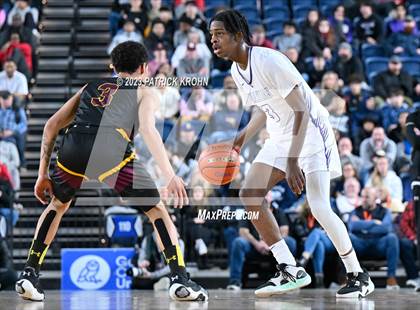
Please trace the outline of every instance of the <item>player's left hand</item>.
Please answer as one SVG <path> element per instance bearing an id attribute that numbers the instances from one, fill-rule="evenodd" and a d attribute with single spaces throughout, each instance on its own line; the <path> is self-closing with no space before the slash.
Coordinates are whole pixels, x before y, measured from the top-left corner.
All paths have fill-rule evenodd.
<path id="1" fill-rule="evenodd" d="M 183 206 L 184 205 L 189 203 L 187 193 L 185 189 L 185 184 L 183 180 L 178 176 L 174 176 L 169 182 L 166 188 L 167 190 L 167 194 L 171 197 L 173 198 L 173 202 L 174 208 L 182 208 Z"/>
<path id="2" fill-rule="evenodd" d="M 305 179 L 303 175 L 302 171 L 298 164 L 297 159 L 289 159 L 287 164 L 286 175 L 286 179 L 288 183 L 289 186 L 295 195 L 300 195 L 304 189 Z"/>

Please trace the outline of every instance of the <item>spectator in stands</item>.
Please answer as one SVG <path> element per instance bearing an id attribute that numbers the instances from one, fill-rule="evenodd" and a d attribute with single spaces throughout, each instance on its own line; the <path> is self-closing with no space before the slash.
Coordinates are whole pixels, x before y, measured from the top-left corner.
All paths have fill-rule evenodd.
<path id="1" fill-rule="evenodd" d="M 109 55 L 110 55 L 115 46 L 123 42 L 128 41 L 142 42 L 144 40 L 143 39 L 142 35 L 138 32 L 136 30 L 134 22 L 130 20 L 125 20 L 124 24 L 123 29 L 122 31 L 117 33 L 113 38 L 109 47 L 107 51 Z"/>
<path id="2" fill-rule="evenodd" d="M 37 47 L 39 43 L 37 37 L 33 33 L 31 28 L 26 27 L 23 23 L 22 17 L 19 15 L 15 15 L 12 19 L 12 25 L 5 25 L 0 34 L 0 46 L 2 46 L 9 41 L 12 33 L 18 32 L 20 35 L 21 41 L 28 43 L 31 45 L 33 52 Z"/>
<path id="3" fill-rule="evenodd" d="M 374 77 L 373 82 L 373 90 L 375 95 L 379 96 L 384 100 L 389 97 L 391 90 L 398 88 L 403 90 L 405 96 L 411 97 L 413 92 L 413 79 L 407 72 L 402 69 L 402 64 L 401 59 L 397 56 L 392 56 L 389 60 L 388 65 L 388 69 L 379 73 Z"/>
<path id="4" fill-rule="evenodd" d="M 213 89 L 212 94 L 213 98 L 214 110 L 217 111 L 223 110 L 225 108 L 226 104 L 227 95 L 229 95 L 233 90 L 237 90 L 237 87 L 231 75 L 229 74 L 230 75 L 226 75 L 223 81 L 223 88 L 219 90 L 215 89 Z"/>
<path id="5" fill-rule="evenodd" d="M 338 95 L 334 95 L 331 100 L 331 102 L 327 108 L 330 114 L 329 116 L 329 120 L 333 129 L 338 130 L 342 134 L 349 134 L 349 117 L 346 113 L 346 105 L 344 99 Z"/>
<path id="6" fill-rule="evenodd" d="M 396 126 L 392 128 L 388 134 L 388 137 L 397 144 L 397 156 L 398 162 L 402 162 L 402 164 L 411 163 L 411 158 L 412 146 L 408 140 L 405 128 L 406 128 L 406 121 L 409 113 L 408 110 L 400 113 L 398 119 Z M 401 166 L 399 163 L 395 166 Z"/>
<path id="7" fill-rule="evenodd" d="M 351 21 L 345 14 L 345 9 L 344 5 L 340 4 L 337 4 L 334 9 L 333 11 L 333 15 L 328 19 L 331 25 L 335 30 L 338 33 L 342 33 L 342 34 L 345 38 L 345 40 L 349 43 L 351 43 L 353 39 L 353 25 Z"/>
<path id="8" fill-rule="evenodd" d="M 367 186 L 371 186 L 379 188 L 379 187 L 384 186 L 388 191 L 393 199 L 397 199 L 398 201 L 402 201 L 403 197 L 403 191 L 401 179 L 397 176 L 395 172 L 389 166 L 388 158 L 385 156 L 381 157 L 377 157 L 375 162 L 374 169 L 372 173 L 368 179 L 366 183 Z"/>
<path id="9" fill-rule="evenodd" d="M 30 2 L 32 1 L 26 0 L 17 0 L 14 5 L 13 7 L 8 14 L 8 24 L 12 26 L 13 20 L 13 16 L 18 15 L 22 18 L 25 27 L 27 27 L 31 29 L 36 29 L 37 27 L 38 22 L 39 14 L 38 10 L 35 8 L 30 6 Z"/>
<path id="10" fill-rule="evenodd" d="M 376 109 L 376 103 L 375 99 L 372 94 L 368 88 L 362 86 L 362 78 L 358 75 L 349 77 L 349 86 L 343 92 L 343 96 L 346 102 L 347 106 L 347 112 L 349 113 L 351 124 L 351 132 L 356 138 L 362 129 L 362 124 L 363 120 L 369 117 L 374 120 L 379 124 L 381 120 L 379 114 Z"/>
<path id="11" fill-rule="evenodd" d="M 217 220 L 207 220 L 199 217 L 199 210 L 203 211 L 204 210 L 211 211 L 217 209 L 208 202 L 208 197 L 213 197 L 213 191 L 205 188 L 205 185 L 201 183 L 192 184 L 192 191 L 189 205 L 186 211 L 186 232 L 189 240 L 191 240 L 192 244 L 190 248 L 194 248 L 196 253 L 198 268 L 201 269 L 209 269 L 208 260 L 208 245 L 214 242 L 215 229 L 217 226 Z"/>
<path id="12" fill-rule="evenodd" d="M 404 98 L 404 92 L 400 89 L 392 89 L 389 96 L 386 101 L 385 105 L 381 108 L 382 120 L 382 125 L 388 134 L 392 129 L 397 128 L 399 116 L 402 112 L 407 112 L 409 107 Z"/>
<path id="13" fill-rule="evenodd" d="M 333 53 L 336 49 L 339 43 L 345 39 L 339 34 L 341 33 L 336 33 L 334 28 L 331 27 L 329 21 L 323 17 L 319 22 L 316 31 L 308 31 L 304 34 L 303 38 L 304 42 L 304 47 L 308 49 L 305 55 L 308 56 L 321 56 L 327 60 L 331 60 L 333 56 Z"/>
<path id="14" fill-rule="evenodd" d="M 333 253 L 335 250 L 334 246 L 324 230 L 320 226 L 312 214 L 307 201 L 306 198 L 304 203 L 299 209 L 300 219 L 299 224 L 294 223 L 295 229 L 296 230 L 296 226 L 300 226 L 300 231 L 299 238 L 305 238 L 303 245 L 303 251 L 298 262 L 300 266 L 305 267 L 311 258 L 313 264 L 315 276 L 315 285 L 318 289 L 324 287 L 324 274 L 323 270 L 325 258 L 327 253 Z"/>
<path id="15" fill-rule="evenodd" d="M 10 41 L 6 42 L 3 46 L 0 51 L 0 62 L 3 66 L 6 60 L 11 59 L 17 64 L 18 71 L 23 73 L 28 79 L 31 77 L 33 68 L 32 63 L 32 49 L 31 45 L 20 40 L 20 35 L 17 31 L 11 34 Z"/>
<path id="16" fill-rule="evenodd" d="M 165 64 L 169 64 L 169 61 L 167 55 L 167 51 L 162 43 L 158 43 L 153 50 L 153 59 L 148 63 L 149 71 L 150 76 L 154 76 L 160 67 Z"/>
<path id="17" fill-rule="evenodd" d="M 274 38 L 273 42 L 274 48 L 279 50 L 281 52 L 285 53 L 288 49 L 292 48 L 296 49 L 298 53 L 300 53 L 302 45 L 302 38 L 301 34 L 297 33 L 296 24 L 292 21 L 288 21 L 283 24 L 283 34 L 280 35 Z"/>
<path id="18" fill-rule="evenodd" d="M 303 36 L 304 37 L 308 35 L 307 32 L 310 32 L 315 31 L 316 33 L 316 28 L 317 28 L 320 17 L 320 14 L 318 10 L 316 9 L 311 9 L 310 11 L 309 9 L 307 16 L 305 20 L 301 26 L 301 32 Z"/>
<path id="19" fill-rule="evenodd" d="M 407 15 L 407 10 L 404 5 L 405 4 L 400 4 L 396 6 L 396 7 L 391 13 L 391 18 L 387 23 L 386 29 L 389 36 L 395 33 L 403 32 L 405 27 L 405 22 Z"/>
<path id="20" fill-rule="evenodd" d="M 0 161 L 6 165 L 9 172 L 12 178 L 13 188 L 15 190 L 20 190 L 20 177 L 19 172 L 20 160 L 18 150 L 15 144 L 4 140 L 0 140 Z"/>
<path id="21" fill-rule="evenodd" d="M 28 93 L 28 83 L 25 75 L 18 71 L 15 62 L 12 60 L 7 60 L 4 65 L 4 70 L 0 72 L 0 90 L 5 90 L 9 91 L 12 95 L 17 97 L 21 100 L 25 100 Z"/>
<path id="22" fill-rule="evenodd" d="M 319 87 L 323 77 L 327 71 L 328 70 L 328 66 L 326 60 L 321 56 L 316 56 L 312 58 L 312 63 L 307 66 L 309 67 L 307 71 L 309 78 L 309 83 L 308 83 L 311 88 Z"/>
<path id="23" fill-rule="evenodd" d="M 26 116 L 25 112 L 23 108 L 13 108 L 12 104 L 13 102 L 13 96 L 7 91 L 2 91 L 0 94 L 0 140 L 11 142 L 16 144 L 19 154 L 21 166 L 25 167 L 25 160 L 24 153 L 26 140 L 27 122 Z"/>
<path id="24" fill-rule="evenodd" d="M 211 144 L 216 143 L 234 138 L 238 130 L 240 130 L 248 123 L 249 119 L 249 114 L 241 109 L 241 100 L 239 94 L 235 91 L 230 91 L 226 96 L 226 103 L 224 107 L 220 111 L 216 111 L 211 117 L 210 122 L 210 129 L 211 127 L 210 136 L 208 141 L 210 145 Z"/>
<path id="25" fill-rule="evenodd" d="M 356 18 L 355 23 L 355 29 L 356 37 L 359 41 L 360 44 L 365 43 L 373 44 L 377 44 L 381 40 L 383 29 L 383 25 L 380 17 L 375 14 L 374 11 L 373 4 L 369 1 L 362 1 L 360 5 L 360 16 Z"/>
<path id="26" fill-rule="evenodd" d="M 327 71 L 322 78 L 320 89 L 316 89 L 316 94 L 319 98 L 323 106 L 330 112 L 334 112 L 340 109 L 345 109 L 345 101 L 340 97 L 341 93 L 341 88 L 343 84 L 343 81 L 339 79 L 338 74 L 333 71 Z"/>
<path id="27" fill-rule="evenodd" d="M 284 53 L 289 59 L 297 69 L 303 76 L 306 79 L 304 80 L 309 80 L 309 77 L 306 71 L 305 65 L 300 56 L 298 50 L 294 47 L 289 47 Z"/>
<path id="28" fill-rule="evenodd" d="M 356 208 L 352 213 L 349 220 L 348 225 L 351 240 L 355 251 L 360 258 L 386 258 L 387 262 L 387 289 L 400 289 L 395 278 L 399 255 L 399 244 L 398 239 L 393 231 L 391 211 L 376 203 L 378 197 L 376 189 L 371 187 L 365 187 L 362 191 L 362 207 Z"/>
<path id="29" fill-rule="evenodd" d="M 204 59 L 199 56 L 196 48 L 196 44 L 190 41 L 187 46 L 187 50 L 184 58 L 181 59 L 179 64 L 177 68 L 177 77 L 207 77 L 209 74 L 208 68 L 206 67 Z"/>
<path id="30" fill-rule="evenodd" d="M 173 18 L 172 10 L 166 6 L 162 6 L 159 10 L 159 19 L 162 20 L 165 26 L 165 35 L 171 39 L 171 42 L 173 46 L 173 39 L 175 31 L 175 22 Z"/>
<path id="31" fill-rule="evenodd" d="M 178 19 L 184 14 L 187 9 L 187 5 L 190 1 L 191 0 L 175 0 L 175 14 Z M 194 2 L 194 3 L 200 11 L 203 11 L 205 8 L 205 1 L 203 0 L 196 0 L 190 2 Z"/>
<path id="32" fill-rule="evenodd" d="M 363 161 L 363 165 L 365 169 L 370 169 L 374 166 L 373 158 L 381 151 L 385 152 L 386 156 L 388 159 L 388 163 L 391 167 L 396 159 L 396 155 L 397 149 L 396 144 L 386 136 L 384 129 L 381 127 L 375 127 L 370 138 L 366 138 L 361 144 L 360 149 L 360 155 Z"/>
<path id="33" fill-rule="evenodd" d="M 0 181 L 2 182 L 2 186 L 0 191 L 0 195 L 1 201 L 3 206 L 6 206 L 6 208 L 10 205 L 9 202 L 11 202 L 11 194 L 13 191 L 14 184 L 13 183 L 13 179 L 10 173 L 6 164 L 6 163 L 0 161 Z M 7 200 L 7 204 L 4 203 L 6 198 Z M 6 184 L 7 188 L 6 188 L 4 184 Z"/>
<path id="34" fill-rule="evenodd" d="M 181 100 L 180 107 L 180 113 L 183 119 L 198 119 L 206 121 L 208 120 L 213 112 L 213 108 L 214 108 L 211 96 L 209 92 L 201 87 L 196 87 L 198 88 L 193 88 L 190 97 L 186 100 Z"/>
<path id="35" fill-rule="evenodd" d="M 358 173 L 355 167 L 350 161 L 347 161 L 342 164 L 343 175 L 339 178 L 336 179 L 331 182 L 331 193 L 332 197 L 337 197 L 344 192 L 344 185 L 347 179 L 352 178 L 358 178 Z"/>
<path id="36" fill-rule="evenodd" d="M 124 12 L 122 18 L 123 25 L 128 19 L 134 23 L 136 31 L 140 33 L 143 37 L 146 27 L 148 26 L 148 18 L 147 9 L 145 3 L 141 0 L 130 0 L 130 4 L 124 7 Z"/>
<path id="37" fill-rule="evenodd" d="M 159 18 L 160 10 L 160 9 L 162 6 L 162 0 L 150 0 L 150 8 L 148 12 L 148 18 L 149 20 L 153 20 L 157 18 Z"/>
<path id="38" fill-rule="evenodd" d="M 406 285 L 413 286 L 416 290 L 420 289 L 420 282 L 419 271 L 416 265 L 416 248 L 418 245 L 417 235 L 416 232 L 417 230 L 415 218 L 414 204 L 411 200 L 407 205 L 401 217 L 399 225 L 400 230 L 401 234 L 400 243 L 400 258 L 403 265 L 405 269 L 407 274 L 407 278 Z"/>
<path id="39" fill-rule="evenodd" d="M 341 163 L 343 164 L 346 162 L 350 162 L 356 170 L 358 175 L 359 174 L 362 168 L 363 164 L 363 162 L 361 158 L 353 153 L 353 145 L 351 139 L 348 137 L 342 137 L 338 142 L 338 149 L 340 157 Z"/>
<path id="40" fill-rule="evenodd" d="M 204 60 L 205 66 L 210 72 L 210 65 L 212 54 L 208 47 L 205 43 L 200 41 L 200 32 L 196 29 L 192 30 L 188 33 L 188 40 L 184 43 L 177 46 L 173 55 L 171 59 L 171 63 L 174 68 L 177 68 L 181 60 L 185 57 L 187 50 L 188 43 L 195 43 L 196 49 L 198 56 Z"/>
<path id="41" fill-rule="evenodd" d="M 188 17 L 189 18 L 193 21 L 193 26 L 198 29 L 199 29 L 205 34 L 208 32 L 206 20 L 204 16 L 199 10 L 198 8 L 195 0 L 190 0 L 185 3 L 185 13 L 183 13 L 183 15 Z"/>
<path id="42" fill-rule="evenodd" d="M 179 134 L 179 138 L 175 141 L 174 145 L 174 149 L 173 153 L 171 157 L 171 162 L 178 176 L 182 177 L 187 184 L 189 184 L 198 164 L 196 160 L 196 157 L 200 141 L 197 137 L 197 132 L 203 127 L 201 127 L 196 131 L 194 127 L 194 123 L 191 121 L 181 123 Z"/>
<path id="43" fill-rule="evenodd" d="M 158 104 L 157 110 L 155 116 L 159 119 L 170 119 L 175 117 L 179 112 L 179 108 L 180 94 L 178 89 L 168 84 L 166 80 L 166 75 L 162 74 L 157 74 L 156 77 L 160 81 L 157 85 L 157 95 L 159 99 Z"/>
<path id="44" fill-rule="evenodd" d="M 179 20 L 179 29 L 175 31 L 174 37 L 173 42 L 174 40 L 174 46 L 177 47 L 180 45 L 185 44 L 189 41 L 188 39 L 188 35 L 190 31 L 194 31 L 198 33 L 199 37 L 199 41 L 200 43 L 204 43 L 206 42 L 204 33 L 201 30 L 194 27 L 194 21 L 190 18 L 184 15 Z"/>
<path id="45" fill-rule="evenodd" d="M 232 247 L 232 252 L 230 268 L 229 267 L 230 275 L 230 280 L 227 289 L 232 290 L 240 290 L 242 285 L 242 271 L 246 260 L 252 258 L 259 258 L 269 257 L 270 251 L 268 246 L 260 237 L 255 228 L 249 220 L 241 220 L 239 223 L 239 237 L 234 240 Z M 296 242 L 293 238 L 289 236 L 289 224 L 284 212 L 280 209 L 275 209 L 272 205 L 268 206 L 266 199 L 263 204 L 263 207 L 269 207 L 279 226 L 281 234 L 288 246 L 292 254 L 296 255 Z"/>
<path id="46" fill-rule="evenodd" d="M 345 179 L 344 186 L 344 193 L 336 198 L 336 207 L 341 219 L 346 223 L 348 222 L 349 218 L 349 214 L 353 212 L 355 209 L 361 205 L 360 190 L 360 183 L 357 178 L 353 177 Z"/>
<path id="47" fill-rule="evenodd" d="M 407 16 L 404 21 L 404 29 L 400 32 L 392 33 L 389 37 L 386 42 L 386 46 L 388 50 L 389 54 L 393 54 L 403 56 L 418 56 L 420 53 L 420 44 L 418 36 L 415 32 L 416 22 L 412 16 Z"/>
<path id="48" fill-rule="evenodd" d="M 138 254 L 134 255 L 133 266 L 127 269 L 127 275 L 135 278 L 142 279 L 150 279 L 156 281 L 170 274 L 170 270 L 169 266 L 166 262 L 164 255 L 160 250 L 157 244 L 156 236 L 155 232 L 152 232 L 146 235 L 145 235 L 138 250 Z M 185 247 L 184 243 L 182 239 L 178 239 L 180 250 L 184 256 Z"/>
<path id="49" fill-rule="evenodd" d="M 349 78 L 353 75 L 363 76 L 363 68 L 362 63 L 359 57 L 353 54 L 352 48 L 350 44 L 346 42 L 340 44 L 338 51 L 338 56 L 335 60 L 333 64 L 333 70 L 338 73 L 339 77 L 343 80 L 345 84 L 348 84 Z"/>
<path id="50" fill-rule="evenodd" d="M 266 31 L 263 25 L 253 25 L 251 31 L 251 35 L 252 35 L 251 39 L 252 45 L 257 46 L 269 48 L 274 48 L 273 44 L 270 40 L 266 38 Z"/>
<path id="51" fill-rule="evenodd" d="M 172 48 L 171 39 L 166 35 L 165 30 L 165 25 L 161 19 L 157 18 L 152 21 L 152 31 L 149 35 L 145 40 L 145 44 L 148 50 L 154 50 L 159 43 L 162 44 L 167 51 L 172 51 Z"/>

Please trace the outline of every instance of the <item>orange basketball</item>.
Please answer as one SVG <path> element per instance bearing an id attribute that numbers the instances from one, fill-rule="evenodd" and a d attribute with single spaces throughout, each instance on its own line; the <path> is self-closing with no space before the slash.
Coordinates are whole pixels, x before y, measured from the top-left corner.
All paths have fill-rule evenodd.
<path id="1" fill-rule="evenodd" d="M 240 165 L 239 155 L 237 151 L 233 149 L 231 145 L 222 143 L 210 145 L 201 153 L 199 160 L 199 167 L 201 174 L 205 180 L 214 185 L 223 185 L 232 181 L 239 171 Z"/>

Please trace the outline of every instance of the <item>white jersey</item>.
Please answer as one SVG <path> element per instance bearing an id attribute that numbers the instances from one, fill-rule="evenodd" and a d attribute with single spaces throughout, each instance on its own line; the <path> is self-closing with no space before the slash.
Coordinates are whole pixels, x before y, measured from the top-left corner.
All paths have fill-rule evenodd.
<path id="1" fill-rule="evenodd" d="M 303 147 L 300 156 L 304 158 L 308 158 L 316 154 L 322 154 L 326 161 L 326 165 L 330 171 L 331 156 L 334 152 L 334 162 L 338 154 L 334 134 L 328 119 L 329 113 L 321 104 L 319 100 L 298 71 L 288 58 L 277 50 L 254 46 L 249 49 L 248 58 L 248 65 L 246 70 L 242 70 L 237 63 L 233 63 L 231 69 L 232 76 L 238 88 L 244 106 L 256 105 L 267 115 L 267 130 L 270 136 L 268 144 L 280 146 L 276 152 L 282 152 L 279 157 L 287 157 L 293 137 L 294 112 L 287 103 L 285 99 L 295 87 L 299 86 L 310 114 L 310 118 Z M 332 176 L 334 177 L 341 173 L 341 166 L 339 171 Z"/>

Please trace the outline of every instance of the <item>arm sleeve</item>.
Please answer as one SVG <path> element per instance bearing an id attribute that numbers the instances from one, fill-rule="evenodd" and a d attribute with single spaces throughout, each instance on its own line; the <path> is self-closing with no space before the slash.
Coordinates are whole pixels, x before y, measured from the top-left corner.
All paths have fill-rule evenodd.
<path id="1" fill-rule="evenodd" d="M 272 88 L 274 90 L 278 91 L 280 96 L 284 99 L 288 96 L 293 89 L 302 82 L 302 78 L 300 74 L 287 57 L 282 55 L 278 52 L 274 52 L 274 53 L 270 55 L 272 57 L 266 57 L 264 61 L 264 69 L 267 73 L 266 77 L 267 76 L 269 80 L 269 84 Z"/>

